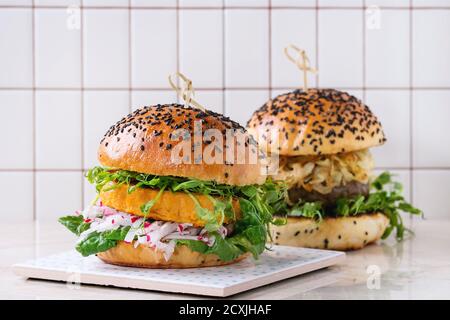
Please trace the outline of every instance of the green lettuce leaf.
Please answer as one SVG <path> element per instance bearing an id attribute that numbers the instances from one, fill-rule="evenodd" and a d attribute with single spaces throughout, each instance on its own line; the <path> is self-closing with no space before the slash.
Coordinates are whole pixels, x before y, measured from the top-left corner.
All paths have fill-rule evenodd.
<path id="1" fill-rule="evenodd" d="M 177 240 L 177 245 L 184 245 L 188 246 L 192 250 L 204 254 L 214 254 L 218 256 L 221 260 L 226 262 L 231 261 L 239 257 L 242 253 L 247 252 L 242 250 L 232 242 L 232 238 L 227 238 L 223 239 L 220 235 L 216 233 L 212 233 L 215 237 L 215 241 L 213 246 L 209 247 L 203 242 L 195 240 Z"/>
<path id="2" fill-rule="evenodd" d="M 107 251 L 109 249 L 117 245 L 117 241 L 109 239 L 103 236 L 103 233 L 93 232 L 87 238 L 82 241 L 77 243 L 76 250 L 82 254 L 83 256 L 87 256 L 101 252 Z"/>
<path id="3" fill-rule="evenodd" d="M 84 231 L 88 229 L 90 225 L 90 223 L 86 223 L 85 224 L 84 219 L 81 215 L 79 216 L 70 215 L 68 216 L 61 217 L 57 220 L 73 233 L 77 235 L 78 236 Z"/>
<path id="4" fill-rule="evenodd" d="M 82 241 L 77 243 L 76 250 L 82 254 L 83 256 L 87 256 L 101 252 L 107 251 L 109 249 L 116 246 L 118 241 L 124 240 L 126 235 L 131 227 L 120 227 L 120 228 L 103 232 L 94 232 L 88 235 L 88 237 Z"/>
<path id="5" fill-rule="evenodd" d="M 302 216 L 302 217 L 314 219 L 319 221 L 322 220 L 323 212 L 322 206 L 321 202 L 303 202 L 305 203 L 300 203 L 292 207 L 292 208 L 289 213 L 290 216 Z"/>

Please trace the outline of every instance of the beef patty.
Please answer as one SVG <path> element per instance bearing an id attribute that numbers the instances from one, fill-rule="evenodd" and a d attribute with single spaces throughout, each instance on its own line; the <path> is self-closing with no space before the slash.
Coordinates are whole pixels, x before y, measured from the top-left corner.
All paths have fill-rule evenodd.
<path id="1" fill-rule="evenodd" d="M 292 188 L 288 190 L 289 199 L 292 203 L 296 203 L 300 200 L 308 202 L 314 202 L 318 201 L 322 202 L 324 207 L 329 207 L 334 205 L 339 198 L 354 198 L 360 195 L 368 196 L 369 192 L 369 184 L 365 184 L 353 181 L 343 186 L 334 187 L 330 193 L 326 194 L 322 194 L 316 191 L 309 192 L 302 188 Z"/>

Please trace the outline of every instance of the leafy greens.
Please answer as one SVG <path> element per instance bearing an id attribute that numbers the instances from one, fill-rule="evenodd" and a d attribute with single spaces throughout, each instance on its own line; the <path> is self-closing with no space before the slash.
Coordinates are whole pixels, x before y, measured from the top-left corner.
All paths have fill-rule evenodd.
<path id="1" fill-rule="evenodd" d="M 283 203 L 285 192 L 282 184 L 267 180 L 265 184 L 261 185 L 233 186 L 221 184 L 210 181 L 169 176 L 161 176 L 146 174 L 123 170 L 114 170 L 103 167 L 94 167 L 87 172 L 86 176 L 89 182 L 95 185 L 98 193 L 112 190 L 123 185 L 127 186 L 128 194 L 139 188 L 148 188 L 178 192 L 185 192 L 194 200 L 198 216 L 206 223 L 205 228 L 216 240 L 211 248 L 201 241 L 191 240 L 176 240 L 178 245 L 185 245 L 194 251 L 209 254 L 216 254 L 222 261 L 231 261 L 246 252 L 251 252 L 256 259 L 264 251 L 270 223 L 280 224 L 279 220 L 274 220 L 272 215 Z M 76 249 L 84 256 L 93 254 L 107 250 L 117 245 L 117 241 L 123 240 L 130 227 L 121 227 L 112 231 L 94 232 L 78 243 Z M 234 232 L 231 237 L 222 238 L 217 231 L 223 223 L 225 217 L 233 218 L 235 214 L 232 204 L 232 198 L 238 199 L 242 218 L 235 222 Z M 90 227 L 84 220 L 79 216 L 67 216 L 59 219 L 61 223 L 78 236 Z M 209 210 L 200 206 L 199 202 L 196 198 L 197 193 L 207 195 L 213 204 L 214 210 Z M 146 203 L 142 204 L 141 211 L 147 216 L 151 207 L 157 202 L 162 190 L 157 197 Z"/>
<path id="2" fill-rule="evenodd" d="M 101 232 L 92 232 L 83 240 L 77 243 L 76 250 L 80 252 L 84 256 L 88 256 L 96 253 L 105 251 L 117 245 L 117 241 L 124 240 L 126 235 L 130 228 L 129 226 L 127 227 L 121 227 L 117 229 Z M 78 236 L 80 236 L 82 232 L 88 229 L 90 225 L 90 222 L 85 222 L 82 216 L 66 216 L 58 219 L 58 221 L 71 231 Z"/>
<path id="3" fill-rule="evenodd" d="M 337 200 L 336 205 L 332 210 L 325 210 L 320 202 L 300 202 L 290 208 L 285 207 L 284 212 L 290 216 L 298 216 L 315 219 L 319 221 L 325 216 L 335 216 L 339 217 L 354 216 L 365 213 L 380 212 L 386 215 L 389 219 L 389 224 L 381 238 L 386 240 L 395 228 L 397 240 L 401 240 L 405 237 L 405 232 L 412 232 L 404 226 L 400 212 L 405 212 L 416 215 L 422 214 L 422 211 L 407 203 L 402 195 L 402 185 L 392 180 L 392 175 L 388 172 L 382 172 L 371 184 L 371 191 L 367 197 L 361 195 L 355 198 L 342 198 Z"/>

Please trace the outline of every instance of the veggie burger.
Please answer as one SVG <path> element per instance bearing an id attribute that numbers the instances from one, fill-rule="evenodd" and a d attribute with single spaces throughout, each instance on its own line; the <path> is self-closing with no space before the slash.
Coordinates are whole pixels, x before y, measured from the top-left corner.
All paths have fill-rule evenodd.
<path id="1" fill-rule="evenodd" d="M 347 93 L 331 89 L 310 89 L 306 91 L 298 90 L 280 95 L 269 101 L 253 114 L 247 125 L 249 131 L 253 133 L 260 146 L 270 154 L 278 156 L 278 171 L 273 173 L 274 180 L 284 180 L 288 190 L 283 208 L 277 213 L 287 216 L 287 223 L 273 228 L 273 239 L 276 244 L 343 250 L 360 248 L 381 238 L 386 238 L 395 228 L 397 239 L 402 239 L 406 230 L 403 224 L 400 210 L 418 215 L 421 211 L 413 207 L 405 201 L 401 193 L 401 184 L 392 181 L 391 176 L 387 171 L 375 179 L 371 178 L 374 164 L 369 148 L 383 144 L 386 140 L 381 124 L 368 107 L 355 97 Z"/>
<path id="2" fill-rule="evenodd" d="M 76 248 L 83 256 L 95 255 L 105 262 L 118 265 L 154 268 L 186 268 L 224 265 L 241 260 L 251 254 L 256 258 L 264 251 L 268 234 L 268 224 L 272 222 L 273 204 L 283 196 L 277 186 L 260 173 L 263 166 L 260 161 L 250 162 L 250 155 L 259 154 L 257 143 L 239 124 L 217 113 L 176 104 L 143 107 L 120 120 L 107 131 L 98 148 L 98 159 L 101 165 L 90 169 L 86 175 L 89 182 L 95 185 L 98 195 L 91 205 L 79 212 L 59 219 L 61 223 L 78 236 Z M 244 139 L 223 142 L 217 133 L 224 135 L 229 132 L 240 132 Z M 244 157 L 240 157 L 238 152 L 243 147 L 246 152 Z"/>

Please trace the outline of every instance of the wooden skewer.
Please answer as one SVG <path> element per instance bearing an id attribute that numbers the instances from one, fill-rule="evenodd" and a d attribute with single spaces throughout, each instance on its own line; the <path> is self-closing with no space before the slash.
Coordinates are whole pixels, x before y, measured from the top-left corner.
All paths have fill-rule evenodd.
<path id="1" fill-rule="evenodd" d="M 204 111 L 205 111 L 205 108 L 195 100 L 192 98 L 195 96 L 195 92 L 192 85 L 192 81 L 183 74 L 179 72 L 174 73 L 176 74 L 170 75 L 168 77 L 169 83 L 171 86 L 177 93 L 185 102 L 185 107 L 192 105 Z M 182 80 L 181 83 L 182 81 L 183 86 L 180 87 L 176 85 L 172 78 L 173 76 L 178 78 Z"/>
<path id="2" fill-rule="evenodd" d="M 299 69 L 303 71 L 303 88 L 306 92 L 308 88 L 307 83 L 307 72 L 310 72 L 314 74 L 318 72 L 317 69 L 311 67 L 310 65 L 310 61 L 307 55 L 306 54 L 305 50 L 301 49 L 296 46 L 292 44 L 291 44 L 284 48 L 284 52 L 287 58 L 296 65 Z M 292 56 L 289 51 L 294 49 L 295 53 L 296 51 L 297 57 Z"/>

